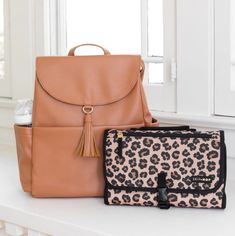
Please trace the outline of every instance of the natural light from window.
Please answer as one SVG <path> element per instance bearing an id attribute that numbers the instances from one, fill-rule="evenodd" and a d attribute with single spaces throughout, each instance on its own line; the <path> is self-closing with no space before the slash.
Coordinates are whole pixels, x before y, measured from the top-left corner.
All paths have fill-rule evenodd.
<path id="1" fill-rule="evenodd" d="M 162 57 L 162 59 L 164 54 L 163 33 L 163 0 L 148 0 L 148 56 L 151 57 Z M 162 84 L 164 81 L 164 66 L 163 62 L 159 62 L 161 63 L 149 63 L 149 83 L 152 84 Z"/>
<path id="2" fill-rule="evenodd" d="M 4 9 L 3 0 L 0 0 L 0 79 L 3 79 L 4 77 L 4 20 L 3 18 L 4 14 L 3 7 Z"/>
<path id="3" fill-rule="evenodd" d="M 230 26 L 231 32 L 231 59 L 232 63 L 231 70 L 231 89 L 235 91 L 235 0 L 230 0 L 231 8 L 230 7 L 231 13 L 230 11 L 231 22 Z"/>
<path id="4" fill-rule="evenodd" d="M 148 47 L 148 55 L 151 56 L 163 56 L 163 0 L 148 0 L 148 42 L 149 40 Z"/>
<path id="5" fill-rule="evenodd" d="M 95 43 L 107 48 L 113 54 L 139 54 L 141 53 L 140 11 L 140 5 L 138 1 L 134 0 L 120 0 L 116 1 L 104 0 L 85 0 L 87 1 L 67 0 L 67 49 L 79 44 L 86 43 Z M 93 47 L 92 52 L 97 52 Z"/>
<path id="6" fill-rule="evenodd" d="M 93 43 L 98 44 L 110 50 L 111 54 L 141 54 L 141 0 L 121 0 L 117 1 L 103 0 L 85 0 L 68 0 L 66 1 L 67 51 L 78 44 L 89 43 Z M 163 58 L 163 0 L 143 0 L 148 2 L 148 12 L 144 12 L 148 15 L 148 26 L 146 25 L 148 32 L 148 40 L 147 44 L 148 50 L 148 57 L 159 57 Z M 164 63 L 147 63 L 148 71 L 148 83 L 155 84 L 163 83 L 163 79 Z M 103 53 L 98 49 L 85 47 L 87 48 L 80 48 L 77 52 L 78 55 L 89 54 L 98 54 Z"/>
<path id="7" fill-rule="evenodd" d="M 149 83 L 156 84 L 162 84 L 164 80 L 164 64 L 162 63 L 149 63 Z"/>

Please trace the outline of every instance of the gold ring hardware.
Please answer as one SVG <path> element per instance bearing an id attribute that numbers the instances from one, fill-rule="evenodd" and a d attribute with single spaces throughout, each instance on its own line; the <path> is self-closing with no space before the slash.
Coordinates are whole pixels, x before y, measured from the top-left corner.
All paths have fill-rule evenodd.
<path id="1" fill-rule="evenodd" d="M 84 106 L 83 105 L 82 110 L 85 114 L 91 114 L 93 111 L 93 107 L 91 106 Z"/>

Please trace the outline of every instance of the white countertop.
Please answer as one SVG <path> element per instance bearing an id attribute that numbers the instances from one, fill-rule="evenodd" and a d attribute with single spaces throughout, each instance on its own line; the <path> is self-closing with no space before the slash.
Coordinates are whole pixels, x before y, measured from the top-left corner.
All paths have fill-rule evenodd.
<path id="1" fill-rule="evenodd" d="M 205 236 L 219 236 L 223 235 L 228 236 L 235 236 L 235 181 L 227 181 L 227 209 L 223 210 L 185 209 L 175 208 L 171 208 L 168 210 L 163 210 L 153 207 L 107 206 L 103 204 L 103 199 L 99 198 L 81 199 L 36 199 L 25 193 L 21 189 L 18 177 L 18 170 L 15 149 L 8 147 L 0 147 L 0 220 L 6 221 L 55 236 L 92 236 L 96 235 L 127 236 L 143 236 L 166 236 L 170 235 L 179 236 Z"/>

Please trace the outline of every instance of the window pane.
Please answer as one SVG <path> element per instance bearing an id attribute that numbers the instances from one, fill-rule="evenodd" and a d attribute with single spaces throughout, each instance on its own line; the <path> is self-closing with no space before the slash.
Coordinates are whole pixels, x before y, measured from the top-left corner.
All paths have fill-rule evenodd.
<path id="1" fill-rule="evenodd" d="M 4 77 L 4 18 L 3 20 L 4 13 L 3 9 L 4 5 L 3 4 L 3 0 L 0 0 L 0 79 L 3 79 Z"/>
<path id="2" fill-rule="evenodd" d="M 232 63 L 231 68 L 231 89 L 234 90 L 235 90 L 235 0 L 230 0 L 231 8 L 230 7 L 231 11 L 230 13 L 231 21 L 230 27 L 231 33 L 231 59 Z"/>
<path id="3" fill-rule="evenodd" d="M 148 55 L 151 56 L 163 56 L 163 0 L 148 0 Z"/>
<path id="4" fill-rule="evenodd" d="M 133 0 L 120 0 L 116 1 L 104 0 L 67 0 L 67 50 L 78 44 L 85 43 L 95 43 L 105 47 L 113 54 L 140 54 L 141 50 L 140 35 L 140 5 L 139 1 Z"/>
<path id="5" fill-rule="evenodd" d="M 156 84 L 163 83 L 164 69 L 164 64 L 162 63 L 157 64 L 155 63 L 149 63 L 149 83 L 154 83 Z"/>

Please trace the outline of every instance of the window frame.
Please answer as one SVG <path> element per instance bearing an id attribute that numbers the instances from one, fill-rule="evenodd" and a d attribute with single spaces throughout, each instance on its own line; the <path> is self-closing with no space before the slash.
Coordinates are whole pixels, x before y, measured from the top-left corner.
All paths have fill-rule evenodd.
<path id="1" fill-rule="evenodd" d="M 215 0 L 215 114 L 229 117 L 230 116 L 235 118 L 235 109 L 234 111 L 235 103 L 235 90 L 231 90 L 231 71 L 235 64 L 231 57 L 231 49 L 230 44 L 231 46 L 230 29 L 231 31 L 229 20 L 230 22 L 230 1 Z M 233 110 L 230 108 L 233 107 Z"/>
<path id="2" fill-rule="evenodd" d="M 176 112 L 176 79 L 177 75 L 176 68 L 177 67 L 176 62 L 176 0 L 163 0 L 163 14 L 164 30 L 163 34 L 164 40 L 164 53 L 163 57 L 151 56 L 148 55 L 148 0 L 141 0 L 141 54 L 145 64 L 146 72 L 145 70 L 144 86 L 149 106 L 151 111 L 156 112 L 160 111 L 169 112 Z M 149 83 L 149 75 L 148 64 L 150 63 L 162 63 L 164 66 L 164 76 L 163 83 Z"/>
<path id="3" fill-rule="evenodd" d="M 47 42 L 47 46 L 49 55 L 55 55 L 55 56 L 59 55 L 63 56 L 67 54 L 66 41 L 66 0 L 49 0 L 49 1 L 45 3 L 47 4 L 46 8 L 47 12 L 46 13 L 46 20 Z"/>
<path id="4" fill-rule="evenodd" d="M 3 0 L 3 15 L 4 29 L 3 34 L 4 32 L 4 55 L 3 59 L 4 63 L 4 79 L 1 79 L 0 82 L 0 98 L 11 98 L 12 94 L 11 93 L 11 88 L 10 69 L 10 62 L 9 57 L 10 49 L 9 40 L 10 42 L 9 33 L 10 33 L 9 30 L 10 26 L 9 21 L 10 12 L 9 9 L 9 1 L 5 0 Z"/>
<path id="5" fill-rule="evenodd" d="M 159 64 L 157 63 L 163 64 L 164 62 L 164 56 L 149 56 L 148 53 L 148 12 L 148 0 L 141 0 L 141 55 L 143 60 L 144 60 L 146 68 L 145 69 L 145 79 L 144 81 L 146 85 L 149 84 L 148 64 L 150 63 L 154 63 Z"/>
<path id="6" fill-rule="evenodd" d="M 35 74 L 35 59 L 36 55 L 45 55 L 46 50 L 44 50 L 44 37 L 46 33 L 45 28 L 45 12 L 46 0 L 39 1 L 35 0 L 5 0 L 5 24 L 7 24 L 6 28 L 6 74 L 7 72 L 6 86 L 1 86 L 0 90 L 0 108 L 10 107 L 14 107 L 16 99 L 29 98 L 33 98 L 33 93 Z"/>

